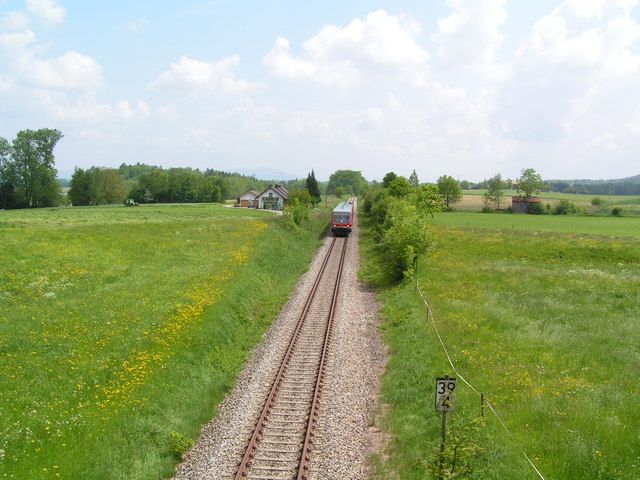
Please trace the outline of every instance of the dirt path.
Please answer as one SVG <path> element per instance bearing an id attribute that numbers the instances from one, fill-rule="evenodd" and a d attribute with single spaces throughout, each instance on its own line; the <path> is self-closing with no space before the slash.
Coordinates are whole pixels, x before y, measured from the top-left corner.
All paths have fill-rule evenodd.
<path id="1" fill-rule="evenodd" d="M 374 295 L 356 281 L 359 266 L 358 231 L 357 226 L 351 235 L 343 275 L 341 294 L 330 352 L 328 372 L 310 465 L 311 477 L 317 479 L 365 479 L 368 474 L 368 455 L 372 452 L 375 434 L 371 426 L 376 409 L 380 378 L 386 359 L 386 352 L 378 330 L 378 307 Z M 233 390 L 220 405 L 219 414 L 203 428 L 199 439 L 177 468 L 175 479 L 233 479 L 239 461 L 284 352 L 314 278 L 331 239 L 327 238 L 312 262 L 309 271 L 301 277 L 292 295 L 258 347 L 253 351 Z"/>

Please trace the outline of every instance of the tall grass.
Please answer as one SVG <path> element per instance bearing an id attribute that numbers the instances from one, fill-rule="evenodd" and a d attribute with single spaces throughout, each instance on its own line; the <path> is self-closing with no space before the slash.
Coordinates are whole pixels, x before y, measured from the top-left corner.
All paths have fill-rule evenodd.
<path id="1" fill-rule="evenodd" d="M 308 227 L 293 234 L 280 226 L 273 215 L 212 205 L 116 207 L 22 211 L 1 217 L 0 286 L 0 478 L 145 479 L 167 477 L 204 422 L 215 415 L 217 405 L 229 389 L 249 352 L 279 310 L 318 245 L 319 234 L 325 228 L 326 214 L 316 211 Z"/>
<path id="2" fill-rule="evenodd" d="M 462 373 L 494 403 L 518 441 L 549 479 L 640 479 L 640 405 L 635 377 L 640 367 L 640 332 L 636 326 L 640 313 L 640 247 L 635 239 L 618 239 L 570 234 L 464 228 L 436 225 L 439 248 L 428 258 L 422 259 L 417 279 L 430 301 L 441 333 Z M 388 460 L 378 460 L 378 478 L 431 479 L 429 467 L 438 446 L 440 419 L 433 406 L 435 377 L 452 373 L 431 326 L 426 322 L 424 308 L 411 283 L 390 287 L 381 282 L 380 270 L 385 267 L 365 229 L 363 240 L 363 277 L 377 284 L 383 304 L 384 335 L 392 354 L 383 383 L 383 401 L 389 405 L 384 424 L 392 439 L 387 449 Z M 494 419 L 488 416 L 485 427 L 473 441 L 482 449 L 472 460 L 473 472 L 465 478 L 486 479 L 537 478 L 534 472 Z M 461 429 L 481 414 L 477 397 L 461 385 L 457 412 L 450 415 Z"/>

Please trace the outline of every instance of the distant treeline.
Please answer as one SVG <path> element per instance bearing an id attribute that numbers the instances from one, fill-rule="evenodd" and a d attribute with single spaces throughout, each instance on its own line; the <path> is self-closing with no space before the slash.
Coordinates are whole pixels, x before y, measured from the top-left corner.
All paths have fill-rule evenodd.
<path id="1" fill-rule="evenodd" d="M 547 191 L 563 193 L 593 195 L 640 195 L 640 175 L 621 179 L 607 180 L 549 180 L 545 181 Z M 472 182 L 465 180 L 459 182 L 462 189 L 487 189 L 492 179 L 488 179 L 480 182 Z M 515 189 L 517 182 L 513 180 L 508 179 L 502 181 L 505 189 Z"/>
<path id="2" fill-rule="evenodd" d="M 119 203 L 129 198 L 139 203 L 183 203 L 222 202 L 227 199 L 237 198 L 249 190 L 263 190 L 275 181 L 260 180 L 250 176 L 210 169 L 202 171 L 190 168 L 164 168 L 157 166 L 142 164 L 128 165 L 123 163 L 118 169 L 110 168 L 92 167 L 86 170 L 77 167 L 69 183 L 70 188 L 68 195 L 72 204 L 77 206 Z M 304 188 L 305 178 L 280 182 L 289 189 Z"/>

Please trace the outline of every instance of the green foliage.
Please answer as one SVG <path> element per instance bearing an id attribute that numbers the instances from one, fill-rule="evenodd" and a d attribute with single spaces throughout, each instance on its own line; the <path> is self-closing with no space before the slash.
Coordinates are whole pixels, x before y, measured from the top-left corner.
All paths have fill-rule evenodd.
<path id="1" fill-rule="evenodd" d="M 385 187 L 390 195 L 397 198 L 401 198 L 409 196 L 414 190 L 414 188 L 406 177 L 398 176 L 389 183 L 387 187 Z"/>
<path id="2" fill-rule="evenodd" d="M 575 214 L 577 210 L 573 203 L 566 199 L 562 199 L 555 207 L 552 212 L 556 215 L 568 215 Z"/>
<path id="3" fill-rule="evenodd" d="M 141 175 L 129 194 L 132 199 L 139 203 L 191 203 L 214 202 L 223 202 L 227 194 L 227 183 L 223 177 L 211 175 L 203 175 L 200 171 L 187 168 L 173 168 L 166 170 L 157 168 L 152 169 Z"/>
<path id="4" fill-rule="evenodd" d="M 0 208 L 48 207 L 57 205 L 60 199 L 60 186 L 56 179 L 55 160 L 53 151 L 57 143 L 63 136 L 59 130 L 45 128 L 37 130 L 23 130 L 17 133 L 16 137 L 11 144 L 5 138 L 0 138 Z"/>
<path id="5" fill-rule="evenodd" d="M 309 207 L 310 203 L 303 203 L 297 198 L 290 199 L 283 209 L 283 222 L 291 228 L 300 227 L 304 221 L 309 219 L 309 214 L 310 210 Z"/>
<path id="6" fill-rule="evenodd" d="M 321 194 L 320 191 L 317 180 L 316 181 L 314 170 L 312 170 L 308 175 L 305 182 L 305 186 L 312 198 L 314 206 L 320 203 Z"/>
<path id="7" fill-rule="evenodd" d="M 592 206 L 601 206 L 604 204 L 604 200 L 602 198 L 598 197 L 593 197 L 590 203 L 591 203 Z"/>
<path id="8" fill-rule="evenodd" d="M 451 176 L 445 175 L 438 178 L 437 183 L 438 189 L 444 205 L 446 209 L 450 209 L 453 204 L 459 202 L 463 197 L 461 188 L 457 181 Z"/>
<path id="9" fill-rule="evenodd" d="M 549 213 L 549 211 L 542 202 L 531 202 L 528 206 L 528 213 L 532 215 L 541 215 Z"/>
<path id="10" fill-rule="evenodd" d="M 541 176 L 532 168 L 522 169 L 521 175 L 517 182 L 517 190 L 518 194 L 528 200 L 530 198 L 536 193 L 545 190 L 546 185 Z"/>
<path id="11" fill-rule="evenodd" d="M 439 194 L 438 187 L 434 185 L 422 185 L 415 189 L 411 201 L 416 207 L 418 212 L 424 217 L 429 216 L 433 217 L 434 213 L 442 211 L 442 200 Z"/>
<path id="12" fill-rule="evenodd" d="M 622 216 L 623 210 L 621 207 L 614 207 L 611 211 L 611 215 L 617 217 L 618 217 Z"/>
<path id="13" fill-rule="evenodd" d="M 446 480 L 473 478 L 474 462 L 486 451 L 483 446 L 486 441 L 486 425 L 483 418 L 474 418 L 463 424 L 456 415 L 452 413 L 449 417 L 445 447 L 441 453 L 439 446 L 435 448 L 431 460 L 428 465 L 428 469 L 434 478 Z"/>
<path id="14" fill-rule="evenodd" d="M 384 188 L 388 188 L 391 183 L 398 176 L 393 172 L 388 172 L 383 178 L 382 184 Z"/>
<path id="15" fill-rule="evenodd" d="M 334 191 L 334 194 L 339 200 L 347 194 L 347 192 L 346 188 L 342 186 L 337 186 Z"/>
<path id="16" fill-rule="evenodd" d="M 85 170 L 77 167 L 71 179 L 71 187 L 68 193 L 71 203 L 75 206 L 80 206 L 121 203 L 124 199 L 127 192 L 125 180 L 116 169 L 95 167 Z"/>
<path id="17" fill-rule="evenodd" d="M 339 187 L 344 187 L 344 194 L 353 194 L 357 196 L 363 192 L 367 185 L 367 183 L 360 171 L 348 170 L 338 170 L 330 176 L 327 188 L 327 194 L 337 194 L 335 190 Z"/>
<path id="18" fill-rule="evenodd" d="M 412 172 L 411 176 L 410 174 L 409 180 L 410 184 L 414 187 L 418 187 L 419 185 L 419 180 L 416 172 L 415 169 Z"/>
<path id="19" fill-rule="evenodd" d="M 296 200 L 302 205 L 309 206 L 313 204 L 314 200 L 310 194 L 310 192 L 305 188 L 296 188 L 298 189 L 293 189 L 288 192 L 288 198 L 289 204 Z"/>
<path id="20" fill-rule="evenodd" d="M 180 460 L 185 452 L 192 448 L 194 444 L 193 440 L 185 435 L 179 432 L 171 431 L 169 437 L 170 447 L 173 455 L 176 460 Z"/>
<path id="21" fill-rule="evenodd" d="M 500 207 L 500 204 L 505 194 L 504 187 L 504 183 L 500 174 L 496 174 L 496 175 L 487 181 L 487 190 L 483 196 L 483 201 L 484 205 L 488 207 L 492 207 L 499 211 Z"/>

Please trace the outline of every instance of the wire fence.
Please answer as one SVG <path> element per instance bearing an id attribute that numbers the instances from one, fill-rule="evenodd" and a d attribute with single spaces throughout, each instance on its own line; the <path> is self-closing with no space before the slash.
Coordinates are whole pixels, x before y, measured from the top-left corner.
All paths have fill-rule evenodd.
<path id="1" fill-rule="evenodd" d="M 473 392 L 479 396 L 496 418 L 509 437 L 533 469 L 540 479 L 546 480 L 543 475 L 527 454 L 520 442 L 515 437 L 506 425 L 492 404 L 487 398 L 487 396 L 482 393 L 469 382 L 463 376 L 457 369 L 441 336 L 432 311 L 416 279 L 416 288 L 426 307 L 427 311 L 427 322 L 430 322 L 433 327 L 438 339 L 450 365 L 453 371 L 462 382 L 470 388 Z"/>

